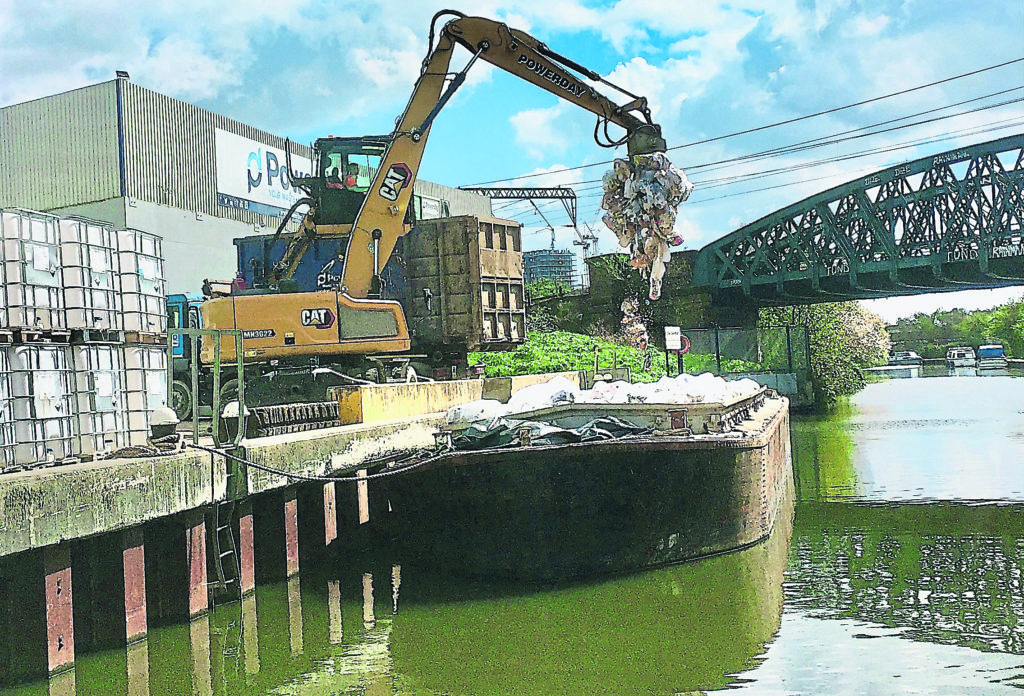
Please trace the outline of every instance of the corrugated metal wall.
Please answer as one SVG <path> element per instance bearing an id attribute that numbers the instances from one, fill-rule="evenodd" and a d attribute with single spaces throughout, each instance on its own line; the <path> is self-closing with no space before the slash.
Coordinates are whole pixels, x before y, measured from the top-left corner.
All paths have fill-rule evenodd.
<path id="1" fill-rule="evenodd" d="M 452 216 L 465 215 L 492 217 L 491 201 L 489 197 L 476 193 L 464 191 L 423 180 L 418 180 L 414 186 L 414 190 L 417 195 L 449 201 L 449 209 Z"/>
<path id="2" fill-rule="evenodd" d="M 215 136 L 217 128 L 283 150 L 285 145 L 283 138 L 123 80 L 116 80 L 0 109 L 0 206 L 32 208 L 46 210 L 87 204 L 121 197 L 117 88 L 120 82 L 124 144 L 125 196 L 139 200 L 271 228 L 276 227 L 279 218 L 245 210 L 218 205 Z M 490 198 L 421 180 L 414 187 L 417 195 L 448 201 L 451 214 L 492 216 Z M 292 143 L 292 154 L 309 158 L 309 146 Z"/>
<path id="3" fill-rule="evenodd" d="M 130 197 L 191 211 L 200 212 L 249 223 L 277 226 L 278 218 L 239 209 L 217 206 L 217 191 L 215 132 L 217 128 L 281 149 L 285 147 L 285 139 L 126 81 L 123 96 L 127 191 Z M 309 147 L 292 143 L 292 154 L 310 157 Z"/>
<path id="4" fill-rule="evenodd" d="M 120 195 L 115 82 L 108 82 L 0 109 L 0 206 L 48 209 L 109 199 Z"/>

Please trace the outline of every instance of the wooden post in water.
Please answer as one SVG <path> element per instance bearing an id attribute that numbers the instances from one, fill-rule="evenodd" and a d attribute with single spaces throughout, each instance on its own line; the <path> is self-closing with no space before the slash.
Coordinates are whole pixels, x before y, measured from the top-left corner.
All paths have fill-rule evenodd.
<path id="1" fill-rule="evenodd" d="M 140 526 L 125 530 L 121 535 L 124 582 L 124 600 L 126 635 L 126 641 L 129 645 L 146 637 L 148 630 L 146 596 L 144 529 Z"/>
<path id="2" fill-rule="evenodd" d="M 207 568 L 206 529 L 205 520 L 202 510 L 194 510 L 187 513 L 185 530 L 188 568 L 189 596 L 189 617 L 194 618 L 204 614 L 208 611 L 209 603 L 207 584 Z"/>
<path id="3" fill-rule="evenodd" d="M 332 481 L 324 484 L 323 489 L 324 513 L 325 546 L 328 545 L 337 538 L 338 534 L 337 529 L 336 495 L 336 483 Z"/>
<path id="4" fill-rule="evenodd" d="M 72 578 L 70 552 L 67 545 L 53 545 L 43 548 L 43 557 L 45 582 L 48 670 L 51 675 L 73 668 L 75 659 L 73 621 Z"/>
<path id="5" fill-rule="evenodd" d="M 356 472 L 358 478 L 357 485 L 358 516 L 359 524 L 364 524 L 369 522 L 370 516 L 369 511 L 368 490 L 367 469 L 361 469 Z"/>
<path id="6" fill-rule="evenodd" d="M 290 487 L 284 490 L 284 514 L 286 557 L 286 576 L 290 577 L 299 573 L 299 554 L 298 550 L 299 544 L 297 502 L 297 496 L 295 487 Z"/>
<path id="7" fill-rule="evenodd" d="M 240 592 L 244 596 L 255 591 L 255 559 L 253 513 L 251 499 L 244 499 L 239 506 L 239 544 Z"/>

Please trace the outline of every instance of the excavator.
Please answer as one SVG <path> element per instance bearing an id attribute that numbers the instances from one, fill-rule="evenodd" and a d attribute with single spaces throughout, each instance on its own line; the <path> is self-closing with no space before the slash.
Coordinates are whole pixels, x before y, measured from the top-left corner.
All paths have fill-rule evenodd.
<path id="1" fill-rule="evenodd" d="M 432 123 L 465 80 L 468 69 L 481 59 L 597 115 L 594 136 L 600 146 L 615 147 L 625 144 L 630 156 L 666 151 L 660 127 L 652 121 L 647 99 L 617 86 L 523 32 L 496 21 L 444 9 L 431 20 L 427 54 L 413 92 L 393 132 L 385 136 L 319 138 L 312 146 L 314 166 L 311 176 L 294 176 L 291 182 L 305 194 L 285 215 L 274 236 L 281 237 L 287 222 L 304 210 L 298 230 L 288 235 L 284 255 L 269 274 L 278 292 L 236 293 L 207 300 L 200 306 L 202 326 L 213 329 L 241 329 L 244 362 L 260 365 L 260 372 L 292 370 L 367 376 L 383 381 L 416 379 L 409 364 L 412 341 L 403 308 L 398 301 L 381 299 L 381 273 L 401 237 L 413 229 L 407 211 Z M 317 234 L 347 235 L 339 288 L 330 291 L 285 292 L 287 281 Z M 456 73 L 449 72 L 453 55 L 459 45 L 472 53 L 464 68 Z M 257 400 L 282 402 L 304 400 L 294 387 Z M 625 98 L 621 105 L 603 95 L 582 78 L 614 89 Z M 234 340 L 222 338 L 220 359 L 227 364 L 236 359 Z M 202 341 L 201 363 L 212 364 L 214 341 Z M 625 132 L 613 138 L 608 126 L 618 126 Z M 254 394 L 246 378 L 247 403 Z M 233 381 L 225 382 L 230 393 Z"/>

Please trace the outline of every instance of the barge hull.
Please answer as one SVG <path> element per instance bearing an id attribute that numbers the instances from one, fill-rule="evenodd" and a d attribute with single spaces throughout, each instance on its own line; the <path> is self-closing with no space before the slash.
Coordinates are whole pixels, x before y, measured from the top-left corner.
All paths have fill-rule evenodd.
<path id="1" fill-rule="evenodd" d="M 451 454 L 417 471 L 380 479 L 370 491 L 383 509 L 374 525 L 420 562 L 469 574 L 550 581 L 630 571 L 703 557 L 747 546 L 769 536 L 791 475 L 788 401 L 772 398 L 736 431 L 726 435 L 671 436 L 663 435 L 610 441 Z"/>

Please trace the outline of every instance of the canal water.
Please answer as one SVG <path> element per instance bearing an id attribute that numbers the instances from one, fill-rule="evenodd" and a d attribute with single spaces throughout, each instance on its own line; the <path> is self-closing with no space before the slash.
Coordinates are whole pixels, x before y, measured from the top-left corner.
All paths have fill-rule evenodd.
<path id="1" fill-rule="evenodd" d="M 730 690 L 754 694 L 1020 694 L 1024 676 L 1024 379 L 1008 376 L 947 375 L 874 382 L 833 415 L 793 419 L 795 485 L 791 508 L 766 544 L 699 562 L 567 587 L 530 587 L 471 582 L 411 567 L 399 558 L 348 553 L 287 583 L 264 585 L 244 602 L 222 606 L 201 621 L 152 629 L 148 641 L 130 648 L 80 656 L 74 675 L 0 692 L 4 694 L 600 694 L 684 694 Z"/>

